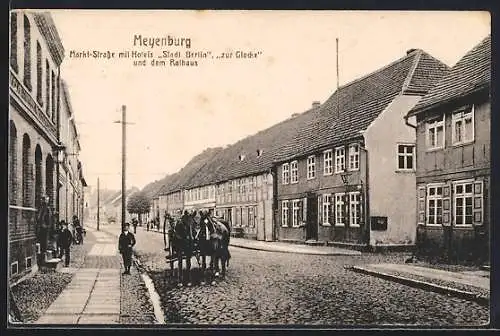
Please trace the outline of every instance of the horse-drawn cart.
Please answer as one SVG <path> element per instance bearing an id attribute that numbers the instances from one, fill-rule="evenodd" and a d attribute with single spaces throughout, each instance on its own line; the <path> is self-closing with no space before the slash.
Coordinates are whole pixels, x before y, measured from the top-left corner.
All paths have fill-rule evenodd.
<path id="1" fill-rule="evenodd" d="M 207 214 L 201 215 L 199 221 L 195 220 L 194 216 L 186 213 L 182 218 L 176 219 L 166 214 L 163 228 L 164 240 L 166 255 L 166 260 L 170 267 L 170 276 L 174 277 L 175 263 L 177 261 L 177 273 L 179 285 L 182 285 L 183 275 L 183 265 L 185 260 L 188 287 L 191 283 L 191 261 L 194 256 L 200 269 L 201 267 L 201 276 L 205 278 L 206 262 L 206 257 L 210 256 L 210 271 L 215 273 L 215 277 L 219 276 L 219 261 L 222 262 L 222 273 L 224 276 L 226 269 L 226 265 L 230 256 L 228 249 L 230 227 L 228 223 L 219 219 L 212 217 Z"/>

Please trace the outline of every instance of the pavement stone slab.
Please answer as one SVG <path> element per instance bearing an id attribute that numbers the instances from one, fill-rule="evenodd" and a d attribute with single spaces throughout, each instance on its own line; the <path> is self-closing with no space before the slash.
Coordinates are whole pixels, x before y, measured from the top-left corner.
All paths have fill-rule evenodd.
<path id="1" fill-rule="evenodd" d="M 95 315 L 83 315 L 79 317 L 78 324 L 115 324 L 119 323 L 119 314 L 97 314 Z"/>
<path id="2" fill-rule="evenodd" d="M 80 315 L 72 314 L 61 314 L 55 315 L 45 314 L 35 323 L 40 324 L 76 324 L 78 320 L 79 316 Z"/>

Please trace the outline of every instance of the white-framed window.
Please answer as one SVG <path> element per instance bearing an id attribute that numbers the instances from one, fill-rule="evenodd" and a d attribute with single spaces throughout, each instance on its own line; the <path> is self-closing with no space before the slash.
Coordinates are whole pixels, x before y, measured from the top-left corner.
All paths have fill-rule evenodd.
<path id="1" fill-rule="evenodd" d="M 26 269 L 30 269 L 32 266 L 32 257 L 30 256 L 31 257 L 26 257 L 25 259 Z"/>
<path id="2" fill-rule="evenodd" d="M 16 262 L 11 263 L 11 275 L 13 275 L 18 274 L 19 270 L 18 263 L 18 261 L 14 261 Z"/>
<path id="3" fill-rule="evenodd" d="M 426 123 L 426 144 L 428 149 L 436 149 L 443 148 L 445 140 L 444 123 L 444 114 L 443 117 L 439 119 L 435 119 Z"/>
<path id="4" fill-rule="evenodd" d="M 323 166 L 324 168 L 323 175 L 331 175 L 333 172 L 333 151 L 331 150 L 327 150 L 323 152 L 324 163 Z"/>
<path id="5" fill-rule="evenodd" d="M 361 215 L 361 196 L 360 192 L 350 192 L 349 195 L 349 205 L 350 209 L 349 216 L 349 223 L 351 227 L 357 227 L 360 225 Z"/>
<path id="6" fill-rule="evenodd" d="M 282 214 L 281 218 L 282 222 L 281 221 L 282 227 L 288 227 L 288 217 L 289 211 L 288 204 L 288 200 L 284 200 L 286 201 L 282 201 Z"/>
<path id="7" fill-rule="evenodd" d="M 300 223 L 300 200 L 293 200 L 292 203 L 292 227 L 299 227 Z"/>
<path id="8" fill-rule="evenodd" d="M 439 226 L 443 224 L 443 184 L 438 184 L 434 185 L 427 185 L 427 216 L 426 225 L 439 225 Z"/>
<path id="9" fill-rule="evenodd" d="M 289 184 L 290 182 L 290 170 L 289 163 L 284 163 L 282 166 L 282 184 Z"/>
<path id="10" fill-rule="evenodd" d="M 345 193 L 336 193 L 335 196 L 335 225 L 338 226 L 344 226 L 345 211 L 344 202 Z"/>
<path id="11" fill-rule="evenodd" d="M 343 147 L 339 147 L 335 149 L 335 173 L 340 173 L 344 171 L 345 169 L 345 148 Z"/>
<path id="12" fill-rule="evenodd" d="M 415 163 L 415 145 L 413 144 L 398 144 L 397 147 L 398 153 L 397 151 L 398 162 L 397 164 L 398 170 L 408 170 L 413 171 L 415 166 L 414 161 Z"/>
<path id="13" fill-rule="evenodd" d="M 322 197 L 322 225 L 326 226 L 330 226 L 330 217 L 332 204 L 332 198 L 331 194 L 323 194 Z"/>
<path id="14" fill-rule="evenodd" d="M 349 170 L 354 171 L 359 170 L 359 144 L 353 144 L 349 145 Z"/>
<path id="15" fill-rule="evenodd" d="M 452 116 L 452 141 L 453 145 L 458 145 L 474 141 L 474 104 L 473 106 L 453 113 Z"/>
<path id="16" fill-rule="evenodd" d="M 314 156 L 309 156 L 307 159 L 307 178 L 308 180 L 316 178 L 315 177 L 315 171 L 316 173 L 315 164 L 315 156 L 313 155 Z"/>
<path id="17" fill-rule="evenodd" d="M 458 182 L 454 183 L 454 221 L 456 226 L 469 226 L 473 224 L 473 181 L 466 181 L 462 182 Z"/>
<path id="18" fill-rule="evenodd" d="M 290 163 L 291 175 L 291 183 L 298 183 L 298 163 L 297 161 L 293 161 Z"/>

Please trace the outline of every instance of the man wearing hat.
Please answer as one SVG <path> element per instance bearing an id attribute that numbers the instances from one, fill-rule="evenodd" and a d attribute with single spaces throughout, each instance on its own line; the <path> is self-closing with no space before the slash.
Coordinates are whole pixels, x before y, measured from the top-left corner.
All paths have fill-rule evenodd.
<path id="1" fill-rule="evenodd" d="M 136 242 L 134 235 L 129 231 L 130 223 L 125 223 L 123 228 L 123 232 L 121 234 L 119 238 L 119 250 L 122 255 L 124 264 L 125 270 L 123 274 L 130 274 L 130 270 L 132 259 L 132 248 Z"/>

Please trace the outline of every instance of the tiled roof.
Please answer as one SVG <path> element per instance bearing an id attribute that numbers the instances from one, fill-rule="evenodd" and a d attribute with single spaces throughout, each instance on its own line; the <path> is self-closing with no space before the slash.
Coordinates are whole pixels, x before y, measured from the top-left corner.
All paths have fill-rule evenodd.
<path id="1" fill-rule="evenodd" d="M 469 94 L 482 89 L 489 88 L 491 80 L 491 35 L 489 35 L 459 60 L 451 69 L 448 74 L 444 77 L 431 89 L 427 95 L 423 97 L 415 107 L 410 111 L 409 116 L 428 109 L 440 104 Z"/>
<path id="2" fill-rule="evenodd" d="M 277 162 L 288 160 L 294 157 L 310 154 L 318 150 L 362 136 L 359 132 L 365 130 L 396 96 L 402 93 L 408 95 L 423 95 L 431 88 L 434 83 L 448 71 L 448 67 L 423 51 L 417 49 L 398 60 L 380 69 L 341 87 L 336 91 L 317 109 L 304 113 L 297 122 L 298 126 L 293 129 L 295 135 L 292 141 L 286 141 L 280 150 Z"/>
<path id="3" fill-rule="evenodd" d="M 274 163 L 311 152 L 332 144 L 360 135 L 359 131 L 365 129 L 399 93 L 424 95 L 432 86 L 436 79 L 440 77 L 448 70 L 447 66 L 421 50 L 415 50 L 400 59 L 370 74 L 341 87 L 322 105 L 287 119 L 253 135 L 247 137 L 225 148 L 208 160 L 203 162 L 196 171 L 192 170 L 191 178 L 177 181 L 177 189 L 181 186 L 189 188 L 211 184 L 246 176 L 262 173 L 272 168 Z M 340 113 L 336 110 L 340 105 Z"/>
<path id="4" fill-rule="evenodd" d="M 121 191 L 115 195 L 117 197 L 111 201 L 111 205 L 118 205 L 119 203 L 118 204 L 119 200 L 121 203 L 121 195 L 122 197 Z M 130 195 L 139 191 L 139 189 L 135 187 L 132 188 L 126 191 L 126 198 L 130 196 Z"/>
<path id="5" fill-rule="evenodd" d="M 174 179 L 165 185 L 161 193 L 166 194 L 172 193 L 184 188 L 189 184 L 191 180 L 197 173 L 201 169 L 218 153 L 222 150 L 221 146 L 217 148 L 209 148 L 204 151 L 193 158 L 177 173 Z"/>

